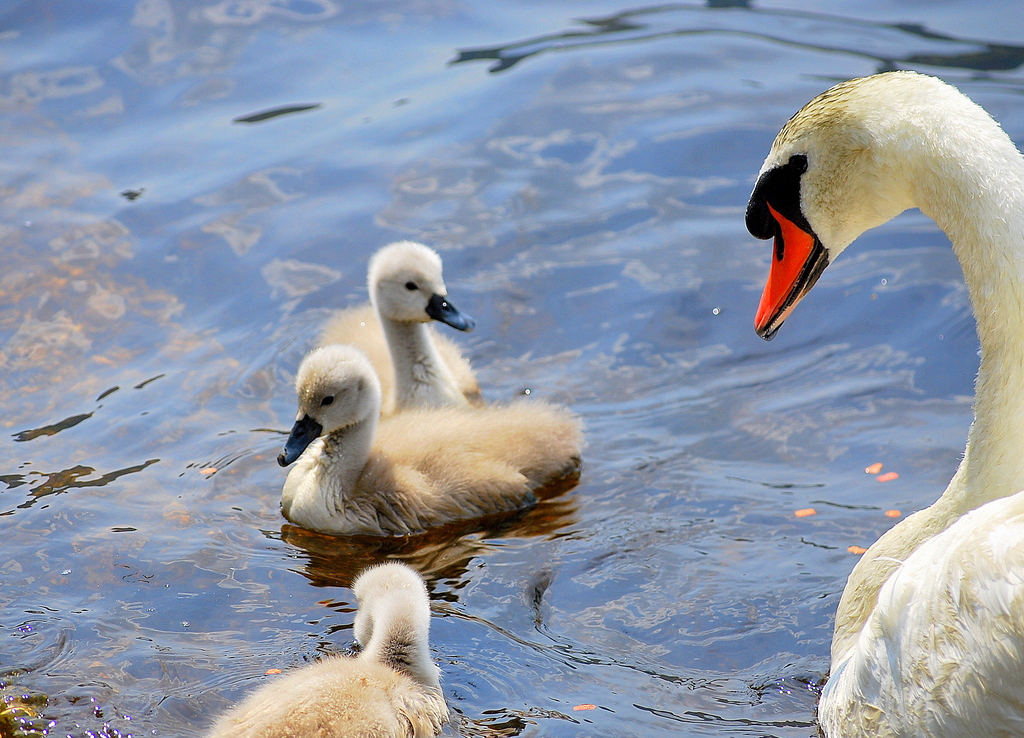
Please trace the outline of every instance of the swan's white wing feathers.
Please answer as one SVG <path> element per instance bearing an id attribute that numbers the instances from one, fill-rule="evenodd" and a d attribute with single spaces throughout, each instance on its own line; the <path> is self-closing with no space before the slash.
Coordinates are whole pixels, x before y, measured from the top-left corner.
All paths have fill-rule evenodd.
<path id="1" fill-rule="evenodd" d="M 819 719 L 827 735 L 919 735 L 921 727 L 929 731 L 923 735 L 1024 735 L 1024 497 L 1023 493 L 989 503 L 965 516 L 918 548 L 880 589 L 878 602 L 853 649 L 839 662 L 824 690 Z"/>

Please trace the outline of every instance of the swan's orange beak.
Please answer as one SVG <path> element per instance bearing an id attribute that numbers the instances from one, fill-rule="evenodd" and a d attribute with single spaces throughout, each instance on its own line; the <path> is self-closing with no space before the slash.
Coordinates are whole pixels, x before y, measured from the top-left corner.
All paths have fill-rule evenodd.
<path id="1" fill-rule="evenodd" d="M 777 226 L 769 275 L 755 317 L 755 331 L 766 340 L 771 340 L 783 322 L 815 283 L 828 262 L 827 252 L 815 235 L 804 230 L 781 214 L 769 203 L 765 203 Z"/>

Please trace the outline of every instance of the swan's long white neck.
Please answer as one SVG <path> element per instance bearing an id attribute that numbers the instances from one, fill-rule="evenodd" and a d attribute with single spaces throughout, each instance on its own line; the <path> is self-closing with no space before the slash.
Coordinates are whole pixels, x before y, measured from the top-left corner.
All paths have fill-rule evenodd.
<path id="1" fill-rule="evenodd" d="M 970 430 L 964 458 L 944 493 L 935 504 L 906 518 L 872 545 L 851 573 L 838 608 L 832 649 L 833 669 L 852 653 L 864 622 L 875 605 L 878 590 L 897 566 L 927 539 L 943 531 L 966 512 L 992 500 L 1024 491 L 1024 160 L 1010 139 L 983 110 L 950 88 L 935 93 L 941 99 L 916 119 L 924 124 L 903 129 L 903 137 L 895 137 L 888 151 L 909 185 L 911 202 L 937 223 L 950 238 L 963 270 L 976 320 L 982 355 L 976 382 L 975 418 Z"/>
<path id="2" fill-rule="evenodd" d="M 466 405 L 467 401 L 457 387 L 454 378 L 441 358 L 434 344 L 426 323 L 399 321 L 386 318 L 377 311 L 391 357 L 395 375 L 395 410 L 417 407 L 440 407 Z"/>
<path id="3" fill-rule="evenodd" d="M 918 206 L 947 233 L 962 267 L 975 316 L 982 356 L 976 381 L 975 418 L 970 431 L 964 461 L 941 499 L 955 517 L 984 503 L 1024 490 L 1024 159 L 1007 136 L 990 120 L 985 130 L 965 125 L 954 116 L 948 117 L 943 148 L 934 155 L 932 166 L 939 171 L 923 172 L 916 180 Z"/>

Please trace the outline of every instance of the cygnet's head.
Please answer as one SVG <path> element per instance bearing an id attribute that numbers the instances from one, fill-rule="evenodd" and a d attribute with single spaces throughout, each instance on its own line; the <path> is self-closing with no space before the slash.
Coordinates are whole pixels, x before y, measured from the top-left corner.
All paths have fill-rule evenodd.
<path id="1" fill-rule="evenodd" d="M 435 251 L 422 244 L 403 240 L 389 245 L 376 252 L 369 262 L 368 287 L 371 301 L 382 317 L 398 322 L 424 322 L 439 320 L 461 331 L 472 331 L 476 322 L 468 315 L 459 311 L 447 298 L 447 290 L 443 280 L 441 259 Z"/>
<path id="2" fill-rule="evenodd" d="M 814 98 L 791 118 L 778 135 L 764 164 L 747 206 L 746 225 L 752 236 L 775 241 L 769 276 L 755 318 L 755 329 L 760 336 L 770 341 L 798 302 L 808 293 L 828 264 L 864 231 L 882 224 L 914 205 L 914 171 L 925 158 L 924 151 L 943 109 L 961 109 L 966 98 L 953 88 L 932 77 L 909 72 L 894 72 L 846 81 Z"/>
<path id="3" fill-rule="evenodd" d="M 375 417 L 380 413 L 381 393 L 379 381 L 371 364 L 364 354 L 352 346 L 336 344 L 314 349 L 301 361 L 296 378 L 296 389 L 298 397 L 298 410 L 295 423 L 278 461 L 281 466 L 287 466 L 296 460 L 310 443 L 323 434 L 353 425 L 370 417 Z"/>
<path id="4" fill-rule="evenodd" d="M 361 647 L 366 647 L 373 636 L 374 621 L 379 613 L 378 607 L 387 596 L 397 595 L 408 602 L 408 609 L 415 612 L 420 623 L 429 626 L 429 602 L 426 588 L 421 576 L 408 566 L 397 562 L 388 562 L 364 570 L 353 582 L 352 589 L 359 606 L 354 625 L 354 634 Z"/>
<path id="5" fill-rule="evenodd" d="M 353 583 L 352 589 L 358 603 L 358 610 L 354 624 L 354 634 L 361 647 L 372 657 L 406 673 L 426 685 L 437 686 L 439 673 L 429 656 L 429 637 L 430 613 L 428 592 L 421 576 L 407 565 L 396 562 L 389 562 L 366 569 Z"/>

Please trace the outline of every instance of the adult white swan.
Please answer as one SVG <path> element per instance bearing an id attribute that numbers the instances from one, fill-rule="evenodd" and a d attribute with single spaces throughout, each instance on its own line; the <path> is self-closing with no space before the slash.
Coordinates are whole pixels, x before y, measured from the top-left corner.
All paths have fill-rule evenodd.
<path id="1" fill-rule="evenodd" d="M 785 125 L 771 148 L 747 208 L 747 227 L 756 238 L 775 238 L 770 274 L 754 321 L 758 334 L 769 340 L 830 262 L 862 232 L 885 222 L 908 208 L 918 207 L 947 233 L 963 269 L 977 323 L 982 355 L 976 383 L 975 417 L 960 467 L 938 501 L 892 528 L 866 552 L 849 577 L 836 616 L 831 675 L 819 705 L 819 722 L 827 736 L 1024 736 L 1024 493 L 1024 410 L 1024 159 L 1009 138 L 982 108 L 940 80 L 908 72 L 893 72 L 845 82 L 813 99 Z"/>

